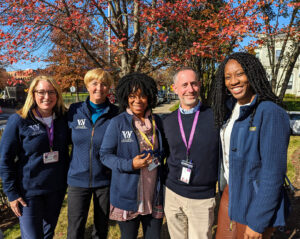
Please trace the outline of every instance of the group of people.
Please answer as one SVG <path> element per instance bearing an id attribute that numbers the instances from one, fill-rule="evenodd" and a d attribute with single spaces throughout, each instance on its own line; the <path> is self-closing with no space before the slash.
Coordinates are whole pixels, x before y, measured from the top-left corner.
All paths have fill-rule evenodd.
<path id="1" fill-rule="evenodd" d="M 109 218 L 118 222 L 122 239 L 136 239 L 141 222 L 145 239 L 159 239 L 164 216 L 172 239 L 212 238 L 217 180 L 221 197 L 218 215 L 216 238 L 245 239 L 269 239 L 277 226 L 284 226 L 288 211 L 288 204 L 283 185 L 286 171 L 287 150 L 289 141 L 289 119 L 278 97 L 272 92 L 264 68 L 256 57 L 248 53 L 234 53 L 226 58 L 220 65 L 213 81 L 211 95 L 211 108 L 199 100 L 200 84 L 197 72 L 193 68 L 184 67 L 178 70 L 173 77 L 173 89 L 180 99 L 179 109 L 173 112 L 163 120 L 152 112 L 157 100 L 157 85 L 151 77 L 141 73 L 129 73 L 119 80 L 116 90 L 119 107 L 111 104 L 107 98 L 113 80 L 110 73 L 99 68 L 88 71 L 83 79 L 89 94 L 86 101 L 72 104 L 67 111 L 64 105 L 60 88 L 51 77 L 39 76 L 32 81 L 25 104 L 18 112 L 10 117 L 2 137 L 0 147 L 0 170 L 3 187 L 13 211 L 19 218 L 22 237 L 31 239 L 52 238 L 66 191 L 68 195 L 68 238 L 83 238 L 91 199 L 94 205 L 94 221 L 92 238 L 107 238 Z"/>

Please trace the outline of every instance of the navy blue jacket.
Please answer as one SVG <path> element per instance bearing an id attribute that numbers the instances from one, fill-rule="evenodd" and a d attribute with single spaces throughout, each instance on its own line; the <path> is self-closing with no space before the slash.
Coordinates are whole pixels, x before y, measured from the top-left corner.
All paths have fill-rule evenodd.
<path id="1" fill-rule="evenodd" d="M 261 233 L 268 227 L 284 226 L 286 217 L 284 200 L 286 200 L 282 187 L 286 171 L 287 157 L 287 152 L 290 132 L 288 115 L 281 107 L 270 101 L 262 101 L 257 107 L 253 122 L 253 127 L 249 128 L 250 117 L 257 99 L 257 97 L 247 106 L 241 106 L 239 117 L 233 125 L 230 141 L 229 166 L 229 215 L 231 219 L 240 223 L 247 225 L 254 231 Z M 220 178 L 219 184 L 223 191 L 224 181 L 224 175 L 223 166 L 221 163 Z M 236 101 L 232 99 L 227 106 L 232 110 Z"/>
<path id="2" fill-rule="evenodd" d="M 110 104 L 107 99 L 108 106 L 106 110 L 97 120 L 93 125 L 91 112 L 88 106 L 89 102 L 89 97 L 87 97 L 86 101 L 72 104 L 69 109 L 68 114 L 68 124 L 71 131 L 72 148 L 71 161 L 68 173 L 68 185 L 75 187 L 92 188 L 97 187 L 108 186 L 110 183 L 111 173 L 109 169 L 103 166 L 99 158 L 100 157 L 99 152 L 103 137 L 106 130 L 111 119 L 118 114 L 118 107 Z"/>
<path id="3" fill-rule="evenodd" d="M 43 123 L 37 120 L 30 111 L 28 116 L 25 120 L 17 114 L 13 114 L 8 120 L 5 130 L 2 136 L 0 147 L 0 171 L 4 190 L 10 202 L 20 197 L 28 197 L 50 193 L 62 189 L 66 189 L 66 179 L 69 161 L 68 147 L 67 143 L 68 133 L 67 121 L 66 117 L 61 117 L 54 119 L 54 134 L 53 151 L 59 151 L 59 162 L 43 164 L 43 154 L 50 151 L 49 143 L 46 128 Z"/>
<path id="4" fill-rule="evenodd" d="M 111 204 L 115 207 L 129 211 L 137 211 L 138 201 L 137 203 L 138 183 L 140 175 L 140 170 L 134 170 L 132 167 L 132 162 L 134 157 L 140 154 L 140 150 L 138 140 L 134 130 L 132 119 L 134 117 L 126 112 L 124 112 L 111 120 L 104 137 L 100 152 L 103 164 L 112 169 L 112 175 L 110 193 Z M 156 115 L 154 117 L 157 128 L 156 132 L 158 137 L 159 147 L 159 154 L 158 156 L 162 166 L 164 155 L 163 148 L 162 122 L 160 118 Z M 158 166 L 158 172 L 156 193 L 154 201 L 155 205 L 162 204 L 162 183 L 163 171 L 161 166 Z"/>

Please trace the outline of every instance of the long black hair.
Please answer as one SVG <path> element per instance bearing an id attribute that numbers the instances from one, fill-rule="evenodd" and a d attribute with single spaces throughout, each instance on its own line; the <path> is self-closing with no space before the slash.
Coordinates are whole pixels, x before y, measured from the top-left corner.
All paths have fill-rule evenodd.
<path id="1" fill-rule="evenodd" d="M 268 80 L 266 72 L 261 63 L 255 56 L 249 53 L 243 52 L 238 52 L 230 55 L 221 63 L 217 71 L 215 79 L 212 84 L 211 99 L 210 98 L 211 105 L 214 111 L 215 118 L 215 122 L 218 127 L 221 127 L 224 122 L 225 118 L 228 113 L 228 109 L 225 104 L 228 99 L 233 96 L 227 94 L 226 91 L 224 72 L 225 66 L 228 61 L 232 59 L 237 61 L 242 67 L 245 73 L 250 84 L 252 92 L 256 94 L 258 98 L 251 116 L 250 127 L 252 124 L 253 118 L 257 107 L 260 102 L 268 100 L 280 105 L 283 103 L 272 91 L 271 86 Z"/>
<path id="2" fill-rule="evenodd" d="M 148 104 L 148 109 L 152 109 L 156 106 L 157 100 L 157 86 L 154 80 L 154 79 L 147 75 L 142 73 L 134 72 L 136 73 L 130 73 L 121 78 L 116 88 L 116 94 L 119 104 L 120 109 L 121 111 L 125 111 L 128 106 L 128 97 L 131 93 L 135 93 L 139 88 L 141 91 L 141 93 L 147 96 Z"/>

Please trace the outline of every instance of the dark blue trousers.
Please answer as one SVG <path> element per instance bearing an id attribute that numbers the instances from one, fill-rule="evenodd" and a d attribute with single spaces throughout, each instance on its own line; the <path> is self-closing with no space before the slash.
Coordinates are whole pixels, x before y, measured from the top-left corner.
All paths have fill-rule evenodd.
<path id="1" fill-rule="evenodd" d="M 27 204 L 27 207 L 20 207 L 22 215 L 19 219 L 22 239 L 48 239 L 53 238 L 55 229 L 64 197 L 65 193 L 65 189 L 47 194 L 30 197 L 24 199 Z"/>
<path id="2" fill-rule="evenodd" d="M 144 236 L 143 238 L 146 239 L 159 239 L 160 237 L 161 228 L 163 219 L 159 219 L 153 218 L 150 214 L 148 215 L 141 215 L 134 219 L 122 222 L 118 222 L 120 228 L 121 234 L 121 239 L 136 239 L 138 234 L 138 230 L 141 221 L 142 224 Z"/>

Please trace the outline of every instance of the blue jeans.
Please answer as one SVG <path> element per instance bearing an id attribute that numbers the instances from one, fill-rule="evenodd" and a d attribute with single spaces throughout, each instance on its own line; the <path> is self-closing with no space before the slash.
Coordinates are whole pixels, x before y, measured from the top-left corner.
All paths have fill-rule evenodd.
<path id="1" fill-rule="evenodd" d="M 27 203 L 27 207 L 20 207 L 22 215 L 19 219 L 22 239 L 46 239 L 53 238 L 55 229 L 64 197 L 65 193 L 65 190 L 60 190 L 47 194 L 30 197 L 24 198 L 25 202 Z"/>
<path id="2" fill-rule="evenodd" d="M 118 221 L 121 233 L 121 239 L 135 239 L 137 238 L 140 221 L 142 224 L 144 237 L 142 238 L 147 239 L 159 239 L 160 237 L 161 228 L 163 219 L 159 219 L 153 218 L 151 214 L 147 215 L 139 215 L 138 217 L 131 220 L 125 221 Z"/>

